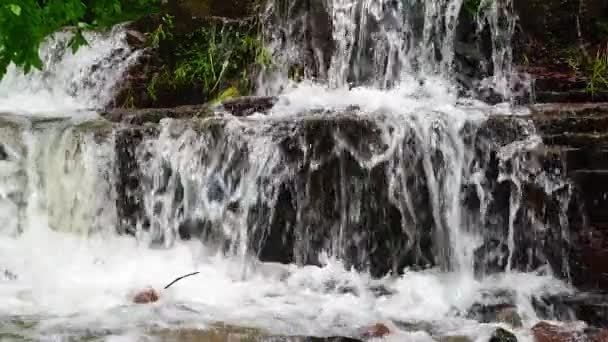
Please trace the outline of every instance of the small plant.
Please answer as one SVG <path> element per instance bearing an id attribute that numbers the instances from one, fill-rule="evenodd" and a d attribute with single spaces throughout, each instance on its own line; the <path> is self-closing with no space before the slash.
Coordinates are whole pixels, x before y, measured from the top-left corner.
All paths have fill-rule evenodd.
<path id="1" fill-rule="evenodd" d="M 149 34 L 148 40 L 150 46 L 154 48 L 158 48 L 161 42 L 162 41 L 173 38 L 172 31 L 174 27 L 174 23 L 173 21 L 174 17 L 166 13 L 161 19 L 161 23 L 159 25 L 154 31 Z"/>
<path id="2" fill-rule="evenodd" d="M 597 51 L 596 55 L 590 64 L 589 73 L 589 79 L 585 90 L 593 96 L 599 91 L 608 89 L 608 45 L 605 49 L 601 49 Z"/>
<path id="3" fill-rule="evenodd" d="M 218 101 L 250 92 L 253 86 L 252 78 L 258 70 L 272 67 L 271 55 L 264 47 L 255 25 L 239 25 L 219 23 L 211 23 L 185 35 L 175 37 L 171 34 L 172 18 L 167 18 L 150 36 L 150 44 L 157 49 L 162 45 L 164 64 L 163 70 L 155 74 L 150 81 L 147 88 L 149 96 L 156 102 L 158 93 L 161 88 L 169 88 L 175 91 L 183 90 L 187 92 L 199 91 L 204 99 Z M 171 38 L 170 44 L 164 44 L 165 40 Z"/>

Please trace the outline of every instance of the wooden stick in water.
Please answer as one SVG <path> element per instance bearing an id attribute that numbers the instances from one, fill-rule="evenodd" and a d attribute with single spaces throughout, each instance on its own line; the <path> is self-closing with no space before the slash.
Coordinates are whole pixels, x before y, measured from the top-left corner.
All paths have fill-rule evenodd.
<path id="1" fill-rule="evenodd" d="M 163 288 L 166 289 L 168 288 L 178 281 L 184 278 L 195 275 L 201 272 L 192 272 L 194 273 L 187 274 L 177 278 L 170 283 L 166 286 Z"/>

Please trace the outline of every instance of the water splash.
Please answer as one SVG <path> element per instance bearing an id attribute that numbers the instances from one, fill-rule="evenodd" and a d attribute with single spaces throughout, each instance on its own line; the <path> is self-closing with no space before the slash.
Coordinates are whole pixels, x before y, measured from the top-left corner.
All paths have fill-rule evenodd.
<path id="1" fill-rule="evenodd" d="M 72 34 L 68 31 L 58 32 L 47 38 L 40 50 L 43 65 L 42 70 L 34 70 L 26 75 L 12 64 L 7 73 L 0 82 L 0 112 L 30 115 L 70 116 L 77 112 L 88 112 L 104 108 L 111 100 L 117 83 L 131 64 L 135 62 L 138 52 L 132 50 L 126 41 L 125 27 L 119 25 L 107 32 L 84 33 L 89 45 L 81 47 L 74 55 L 68 45 Z"/>
<path id="2" fill-rule="evenodd" d="M 98 135 L 103 132 L 103 126 L 82 124 L 61 120 L 49 123 L 32 122 L 14 117 L 1 119 L 0 125 L 7 134 L 0 140 L 0 146 L 7 152 L 5 158 L 0 161 L 3 165 L 1 177 L 6 183 L 0 202 L 8 210 L 2 214 L 12 218 L 12 223 L 3 227 L 2 232 L 13 236 L 32 226 L 46 226 L 59 231 L 64 231 L 86 236 L 97 232 L 108 231 L 105 227 L 115 225 L 116 215 L 113 170 L 115 159 L 112 137 Z"/>

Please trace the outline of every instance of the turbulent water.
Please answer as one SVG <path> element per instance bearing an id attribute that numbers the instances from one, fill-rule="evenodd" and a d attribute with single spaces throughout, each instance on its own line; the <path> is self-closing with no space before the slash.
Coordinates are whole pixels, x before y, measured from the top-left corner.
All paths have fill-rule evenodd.
<path id="1" fill-rule="evenodd" d="M 92 120 L 84 113 L 105 106 L 111 98 L 113 86 L 137 54 L 127 47 L 122 29 L 89 37 L 90 45 L 73 55 L 64 47 L 68 35 L 58 33 L 42 47 L 45 69 L 24 77 L 13 68 L 0 84 L 0 110 L 12 113 L 0 119 L 0 250 L 0 337 L 21 340 L 137 340 L 143 336 L 160 337 L 164 329 L 205 328 L 216 322 L 255 327 L 277 335 L 356 335 L 359 329 L 383 321 L 396 332 L 390 339 L 424 341 L 459 335 L 485 342 L 498 324 L 481 322 L 471 313 L 476 304 L 514 304 L 525 325 L 514 330 L 520 340 L 530 340 L 528 330 L 539 318 L 532 299 L 568 292 L 567 218 L 571 189 L 567 181 L 540 168 L 534 152 L 541 143 L 531 123 L 521 118 L 515 138 L 503 140 L 485 126 L 493 113 L 504 112 L 505 105 L 492 106 L 462 96 L 455 83 L 454 44 L 462 0 L 425 1 L 343 0 L 276 2 L 268 8 L 268 39 L 281 73 L 261 77 L 262 91 L 282 93 L 272 111 L 243 119 L 226 116 L 200 121 L 165 120 L 156 128 L 142 129 Z M 489 27 L 492 39 L 492 74 L 480 82 L 509 99 L 512 87 L 510 40 L 514 25 L 510 1 L 482 1 L 477 18 L 480 26 Z M 202 272 L 165 290 L 159 303 L 145 307 L 128 304 L 131 293 L 147 286 L 160 288 L 177 276 L 194 271 Z M 555 218 L 546 219 L 547 208 L 533 208 L 526 197 L 531 188 L 554 201 Z M 304 62 L 304 82 L 296 85 L 284 77 L 291 64 Z M 329 28 L 330 50 L 320 45 L 323 37 L 308 28 Z M 312 57 L 301 54 L 305 40 Z M 62 119 L 41 118 L 68 115 Z"/>

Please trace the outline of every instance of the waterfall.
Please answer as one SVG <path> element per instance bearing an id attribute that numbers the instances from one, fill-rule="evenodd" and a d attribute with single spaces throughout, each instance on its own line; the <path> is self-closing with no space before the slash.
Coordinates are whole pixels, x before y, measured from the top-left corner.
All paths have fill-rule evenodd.
<path id="1" fill-rule="evenodd" d="M 0 82 L 0 112 L 27 114 L 72 116 L 74 112 L 91 111 L 103 109 L 112 99 L 117 82 L 121 79 L 129 66 L 135 62 L 139 52 L 133 51 L 126 41 L 126 29 L 120 25 L 107 32 L 87 32 L 83 34 L 88 43 L 74 54 L 68 45 L 72 36 L 69 30 L 58 32 L 47 38 L 40 48 L 40 57 L 42 61 L 42 70 L 34 70 L 26 75 L 13 65 L 9 66 L 7 73 Z"/>
<path id="2" fill-rule="evenodd" d="M 0 112 L 0 139 L 0 271 L 0 299 L 7 304 L 0 309 L 0 339 L 7 321 L 9 334 L 21 334 L 13 326 L 33 320 L 25 336 L 127 338 L 162 334 L 162 327 L 205 329 L 217 321 L 262 328 L 276 335 L 355 336 L 358 328 L 379 321 L 394 322 L 397 340 L 433 341 L 446 336 L 488 337 L 496 326 L 475 318 L 474 306 L 513 305 L 526 325 L 514 329 L 521 341 L 529 337 L 527 329 L 540 318 L 534 304 L 538 298 L 574 292 L 568 284 L 570 242 L 568 215 L 575 191 L 558 167 L 548 166 L 541 140 L 529 116 L 505 115 L 526 112 L 511 105 L 516 94 L 510 42 L 515 24 L 511 1 L 482 1 L 470 20 L 474 31 L 490 36 L 490 56 L 480 62 L 474 91 L 460 84 L 457 48 L 463 23 L 463 0 L 295 0 L 273 0 L 264 13 L 266 38 L 278 71 L 259 76 L 260 92 L 278 96 L 273 109 L 246 117 L 234 117 L 220 108 L 207 118 L 169 119 L 143 125 L 114 123 L 82 114 L 106 106 L 116 82 L 139 54 L 127 46 L 122 25 L 106 33 L 87 34 L 89 45 L 73 54 L 65 48 L 70 35 L 62 31 L 49 38 L 41 50 L 45 68 L 24 76 L 12 67 L 0 83 Z M 125 306 L 126 294 L 149 285 L 160 288 L 169 280 L 195 270 L 201 273 L 171 287 L 154 306 Z M 482 90 L 499 94 L 502 102 L 495 106 L 470 96 Z M 3 271 L 15 276 L 2 278 Z"/>
<path id="3" fill-rule="evenodd" d="M 304 68 L 304 75 L 313 76 L 331 87 L 358 86 L 362 85 L 384 89 L 430 79 L 440 79 L 452 87 L 455 83 L 455 44 L 459 38 L 458 31 L 462 20 L 463 0 L 444 0 L 434 1 L 414 0 L 410 1 L 374 0 L 331 0 L 320 2 L 302 0 L 296 1 L 269 1 L 267 12 L 267 37 L 278 64 L 282 66 L 283 78 L 290 67 L 299 66 Z M 507 100 L 512 100 L 513 77 L 511 42 L 515 27 L 516 19 L 511 1 L 482 0 L 474 18 L 479 36 L 488 29 L 491 39 L 491 59 L 482 61 L 478 67 L 489 69 L 490 75 L 479 80 L 481 88 L 490 88 Z M 281 78 L 274 74 L 273 80 Z M 471 49 L 480 47 L 471 44 Z M 272 84 L 271 89 L 276 89 L 276 85 Z"/>

